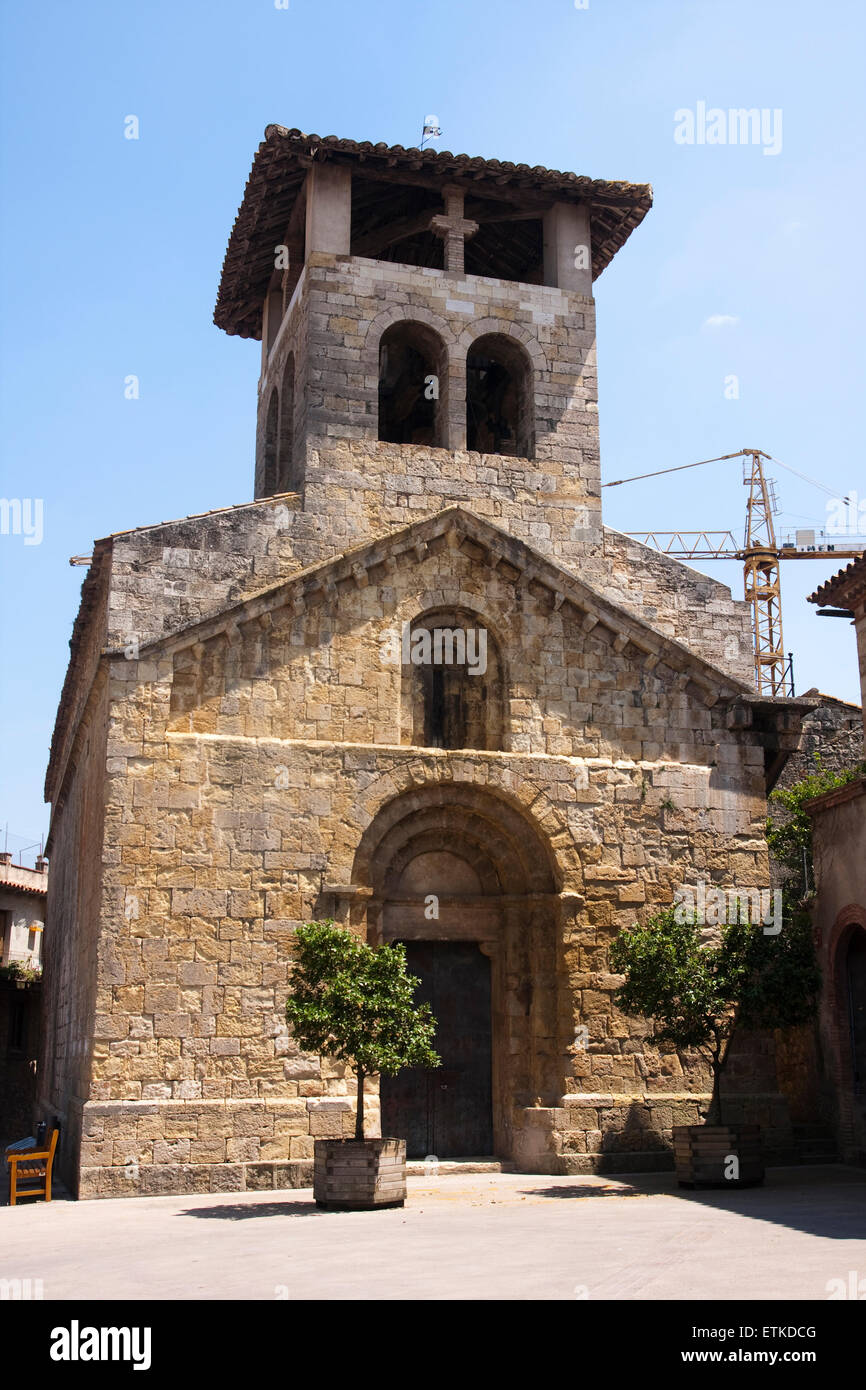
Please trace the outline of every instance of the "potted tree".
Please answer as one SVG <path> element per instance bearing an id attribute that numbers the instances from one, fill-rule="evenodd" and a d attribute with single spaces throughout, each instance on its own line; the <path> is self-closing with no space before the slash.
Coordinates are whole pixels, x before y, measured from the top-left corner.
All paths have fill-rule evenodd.
<path id="1" fill-rule="evenodd" d="M 405 1067 L 437 1067 L 441 1061 L 431 1046 L 436 1026 L 429 1007 L 412 1002 L 419 981 L 406 973 L 405 948 L 399 943 L 372 948 L 352 933 L 327 920 L 299 926 L 291 992 L 285 1014 L 299 1044 L 307 1051 L 348 1061 L 355 1073 L 357 1084 L 357 1112 L 354 1138 L 316 1140 L 314 1148 L 314 1196 L 318 1206 L 358 1209 L 404 1204 L 406 1192 L 406 1139 L 392 1137 L 366 1138 L 364 1132 L 364 1079 L 379 1072 L 393 1075 Z"/>
<path id="2" fill-rule="evenodd" d="M 680 1185 L 749 1185 L 762 1182 L 764 1173 L 759 1125 L 724 1124 L 721 1085 L 734 1033 L 741 1028 L 772 1029 L 794 1026 L 814 1018 L 820 981 L 807 914 L 799 912 L 786 920 L 779 935 L 765 934 L 762 924 L 738 921 L 719 928 L 716 944 L 703 944 L 694 911 L 677 906 L 660 911 L 641 926 L 621 932 L 611 947 L 611 968 L 626 978 L 615 999 L 626 1012 L 657 1020 L 656 1037 L 673 1042 L 677 1048 L 697 1048 L 707 1057 L 713 1074 L 712 1096 L 704 1125 L 674 1127 L 675 1166 Z"/>

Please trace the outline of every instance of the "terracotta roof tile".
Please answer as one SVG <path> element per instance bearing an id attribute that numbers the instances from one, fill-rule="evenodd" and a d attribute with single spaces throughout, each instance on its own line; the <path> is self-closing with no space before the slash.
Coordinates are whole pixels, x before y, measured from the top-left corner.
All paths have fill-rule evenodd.
<path id="1" fill-rule="evenodd" d="M 860 556 L 824 583 L 808 597 L 808 602 L 822 605 L 833 604 L 843 607 L 849 607 L 855 596 L 862 597 L 866 589 L 866 556 Z"/>
<path id="2" fill-rule="evenodd" d="M 323 137 L 272 124 L 266 128 L 264 141 L 259 145 L 228 245 L 214 315 L 216 325 L 238 336 L 261 338 L 262 305 L 273 268 L 273 248 L 283 237 L 294 202 L 312 162 L 333 159 L 356 166 L 361 175 L 389 169 L 405 171 L 407 181 L 427 178 L 431 187 L 444 180 L 471 176 L 472 194 L 508 200 L 508 190 L 533 192 L 542 198 L 587 202 L 590 206 L 593 276 L 599 276 L 653 204 L 650 185 L 592 179 L 574 173 L 449 152 L 344 139 L 331 135 Z"/>

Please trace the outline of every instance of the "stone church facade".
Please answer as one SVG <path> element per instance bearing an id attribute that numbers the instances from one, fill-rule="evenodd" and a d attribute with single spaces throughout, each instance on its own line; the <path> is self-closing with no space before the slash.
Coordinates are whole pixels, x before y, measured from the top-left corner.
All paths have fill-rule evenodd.
<path id="1" fill-rule="evenodd" d="M 98 540 L 82 592 L 45 786 L 53 808 L 40 1107 L 64 1121 L 64 1174 L 80 1197 L 280 1187 L 309 1183 L 314 1139 L 353 1133 L 354 1083 L 340 1065 L 301 1053 L 284 1025 L 296 925 L 331 915 L 373 943 L 401 940 L 439 1020 L 443 1071 L 368 1083 L 369 1124 L 405 1133 L 416 1156 L 494 1156 L 529 1172 L 629 1171 L 670 1165 L 671 1126 L 696 1120 L 710 1084 L 699 1057 L 654 1044 L 651 1026 L 617 1012 L 606 952 L 616 931 L 669 903 L 680 885 L 760 887 L 770 883 L 763 829 L 767 792 L 796 744 L 803 704 L 754 696 L 748 609 L 724 587 L 602 525 L 592 285 L 651 206 L 649 188 L 462 156 L 317 137 L 271 125 L 259 148 L 227 252 L 214 321 L 227 332 L 262 339 L 254 502 Z M 771 1155 L 790 1158 L 794 1139 L 773 1037 L 745 1038 L 731 1066 L 732 1105 L 766 1127 Z"/>

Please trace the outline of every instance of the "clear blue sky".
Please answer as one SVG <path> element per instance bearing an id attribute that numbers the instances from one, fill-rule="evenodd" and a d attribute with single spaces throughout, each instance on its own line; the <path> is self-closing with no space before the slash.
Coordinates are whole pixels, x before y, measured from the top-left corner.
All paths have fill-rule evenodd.
<path id="1" fill-rule="evenodd" d="M 41 786 L 83 571 L 67 564 L 105 533 L 250 499 L 259 345 L 218 332 L 211 317 L 224 250 L 257 144 L 271 121 L 317 133 L 414 144 L 426 112 L 437 113 L 444 131 L 438 148 L 561 168 L 596 177 L 653 183 L 656 206 L 597 284 L 603 477 L 613 479 L 756 445 L 841 494 L 866 490 L 859 403 L 863 395 L 864 23 L 861 0 L 590 0 L 586 10 L 567 0 L 367 0 L 291 0 L 286 11 L 269 0 L 141 0 L 138 4 L 6 1 L 2 6 L 2 496 L 44 499 L 44 540 L 28 547 L 21 536 L 0 536 L 3 583 L 2 744 L 5 764 L 0 813 L 16 853 L 48 827 Z M 742 527 L 745 497 L 739 464 L 733 462 L 605 492 L 606 520 L 616 527 Z M 783 571 L 785 643 L 795 653 L 797 685 L 859 700 L 853 629 L 845 621 L 818 619 L 804 597 L 840 564 L 791 562 Z M 674 112 L 707 107 L 782 110 L 782 152 L 766 156 L 761 146 L 676 144 Z M 773 468 L 786 525 L 823 524 L 826 495 Z M 740 565 L 717 561 L 711 571 L 741 595 Z M 124 400 L 124 377 L 140 377 L 140 400 Z M 140 120 L 140 140 L 124 140 L 124 117 Z M 725 377 L 739 377 L 739 400 L 725 399 Z"/>

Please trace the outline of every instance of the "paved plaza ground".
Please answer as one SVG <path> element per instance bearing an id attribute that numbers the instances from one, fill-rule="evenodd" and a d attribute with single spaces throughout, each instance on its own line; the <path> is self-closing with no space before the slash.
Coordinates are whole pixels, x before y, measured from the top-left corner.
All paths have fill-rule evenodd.
<path id="1" fill-rule="evenodd" d="M 827 1300 L 829 1281 L 860 1278 L 866 1295 L 866 1170 L 831 1166 L 770 1170 L 763 1188 L 697 1193 L 677 1188 L 673 1174 L 573 1178 L 490 1172 L 411 1178 L 405 1208 L 365 1212 L 322 1212 L 308 1190 L 77 1202 L 65 1200 L 0 1208 L 0 1279 L 41 1279 L 45 1300 L 110 1299 L 331 1299 L 684 1300 L 688 1299 Z"/>

